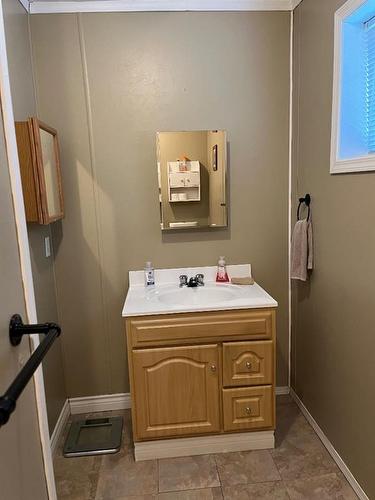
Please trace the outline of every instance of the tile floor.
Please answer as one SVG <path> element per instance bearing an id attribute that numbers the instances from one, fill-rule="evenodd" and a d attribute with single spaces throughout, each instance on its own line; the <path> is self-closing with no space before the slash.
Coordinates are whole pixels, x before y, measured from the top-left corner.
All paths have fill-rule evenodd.
<path id="1" fill-rule="evenodd" d="M 109 414 L 124 414 L 123 447 L 119 453 L 112 455 L 64 459 L 62 455 L 62 447 L 67 430 L 62 438 L 54 459 L 56 480 L 59 500 L 235 500 L 355 500 L 357 497 L 312 429 L 289 396 L 279 396 L 277 404 L 276 450 L 229 453 L 149 461 L 134 463 L 131 446 L 131 423 L 129 410 Z M 72 418 L 83 418 L 82 414 Z"/>

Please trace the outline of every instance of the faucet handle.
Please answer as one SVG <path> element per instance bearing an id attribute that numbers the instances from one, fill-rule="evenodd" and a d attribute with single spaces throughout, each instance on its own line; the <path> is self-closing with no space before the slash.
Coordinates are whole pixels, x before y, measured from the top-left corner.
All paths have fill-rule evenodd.
<path id="1" fill-rule="evenodd" d="M 197 274 L 195 278 L 198 284 L 198 286 L 204 286 L 204 275 L 200 273 L 198 274 Z"/>
<path id="2" fill-rule="evenodd" d="M 187 286 L 188 280 L 188 276 L 186 275 L 180 275 L 179 278 L 180 283 L 179 284 L 180 287 Z"/>

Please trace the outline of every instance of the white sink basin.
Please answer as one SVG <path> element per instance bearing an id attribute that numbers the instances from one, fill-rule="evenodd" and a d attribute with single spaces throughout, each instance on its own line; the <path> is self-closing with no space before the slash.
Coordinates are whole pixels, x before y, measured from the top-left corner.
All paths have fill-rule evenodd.
<path id="1" fill-rule="evenodd" d="M 166 305 L 176 305 L 187 306 L 220 304 L 220 303 L 233 301 L 243 297 L 242 291 L 238 286 L 221 284 L 219 285 L 212 284 L 194 288 L 185 287 L 181 288 L 173 287 L 173 289 L 156 291 L 155 295 L 158 301 Z"/>
<path id="2" fill-rule="evenodd" d="M 219 284 L 215 282 L 217 266 L 194 268 L 160 269 L 155 271 L 155 287 L 144 287 L 144 271 L 130 271 L 129 276 L 129 289 L 122 313 L 124 317 L 209 311 L 229 310 L 271 307 L 277 307 L 277 302 L 264 290 L 257 284 L 249 286 L 241 286 L 229 284 Z M 205 286 L 195 288 L 179 287 L 179 275 L 195 276 L 197 274 L 204 274 Z M 243 277 L 251 276 L 251 266 L 247 264 L 227 266 L 228 276 Z"/>

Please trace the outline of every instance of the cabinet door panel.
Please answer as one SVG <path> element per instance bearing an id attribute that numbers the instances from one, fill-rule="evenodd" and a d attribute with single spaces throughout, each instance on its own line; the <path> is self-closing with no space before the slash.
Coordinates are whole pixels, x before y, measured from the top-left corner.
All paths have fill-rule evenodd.
<path id="1" fill-rule="evenodd" d="M 169 176 L 169 184 L 171 188 L 181 188 L 185 186 L 185 181 L 186 175 L 181 173 L 170 173 Z"/>
<path id="2" fill-rule="evenodd" d="M 200 185 L 200 173 L 198 172 L 189 172 L 186 176 L 185 182 L 185 186 L 188 187 L 199 187 Z"/>
<path id="3" fill-rule="evenodd" d="M 219 361 L 217 345 L 203 346 L 190 347 L 176 347 L 133 351 L 133 359 L 136 431 L 136 435 L 138 439 L 216 432 L 220 430 L 219 403 Z"/>

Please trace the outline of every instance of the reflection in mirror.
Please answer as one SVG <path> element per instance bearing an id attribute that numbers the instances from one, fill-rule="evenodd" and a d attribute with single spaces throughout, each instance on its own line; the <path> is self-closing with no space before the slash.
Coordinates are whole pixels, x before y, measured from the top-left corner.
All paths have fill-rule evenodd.
<path id="1" fill-rule="evenodd" d="M 161 230 L 182 229 L 200 227 L 227 227 L 226 186 L 226 131 L 212 131 L 170 132 L 158 132 L 157 137 L 157 160 L 161 226 Z"/>
<path id="2" fill-rule="evenodd" d="M 59 215 L 61 211 L 60 198 L 59 183 L 57 165 L 57 159 L 55 147 L 55 137 L 49 132 L 40 127 L 40 139 L 44 174 L 46 193 L 49 218 L 54 218 Z"/>

